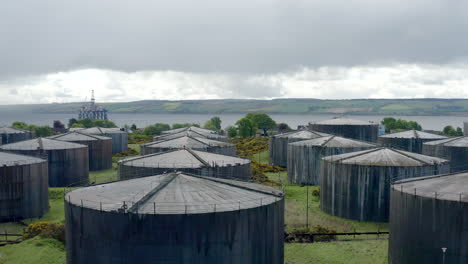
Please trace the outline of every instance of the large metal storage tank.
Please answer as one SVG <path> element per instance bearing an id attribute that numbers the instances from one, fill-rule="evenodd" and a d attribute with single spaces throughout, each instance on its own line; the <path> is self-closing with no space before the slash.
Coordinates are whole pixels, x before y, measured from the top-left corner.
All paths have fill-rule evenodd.
<path id="1" fill-rule="evenodd" d="M 48 168 L 46 160 L 22 155 L 0 152 L 0 221 L 7 221 L 28 218 L 39 218 L 48 211 Z"/>
<path id="2" fill-rule="evenodd" d="M 152 154 L 124 159 L 119 161 L 119 169 L 118 173 L 120 179 L 124 179 L 135 178 L 165 173 L 176 170 L 192 173 L 197 175 L 228 178 L 251 179 L 251 164 L 250 160 L 229 156 L 187 149 L 173 150 L 168 152 Z"/>
<path id="3" fill-rule="evenodd" d="M 48 159 L 48 171 L 49 187 L 61 187 L 73 185 L 80 185 L 87 184 L 89 180 L 88 157 L 88 147 L 84 145 L 73 143 L 44 138 L 35 138 L 37 139 L 28 140 L 0 146 L 0 149 L 10 152 L 26 155 L 44 157 Z"/>
<path id="4" fill-rule="evenodd" d="M 296 142 L 288 144 L 287 154 L 288 164 L 288 181 L 291 183 L 303 185 L 320 185 L 320 167 L 322 158 L 327 156 L 336 155 L 368 149 L 375 148 L 375 144 L 365 142 L 336 136 L 327 136 L 318 138 Z"/>
<path id="5" fill-rule="evenodd" d="M 453 263 L 468 263 L 468 173 L 462 173 L 420 178 L 396 182 L 391 189 L 390 217 L 389 258 L 389 264 L 407 264 L 422 263 L 426 264 Z M 446 248 L 445 255 L 442 248 Z"/>
<path id="6" fill-rule="evenodd" d="M 322 133 L 313 131 L 299 130 L 300 131 L 295 131 L 287 133 L 275 135 L 269 138 L 269 160 L 270 164 L 283 167 L 287 167 L 287 149 L 288 143 L 317 138 L 320 137 L 327 136 L 327 134 Z"/>
<path id="7" fill-rule="evenodd" d="M 111 128 L 91 127 L 93 128 L 88 128 L 77 130 L 78 132 L 86 134 L 102 136 L 111 138 L 112 140 L 112 154 L 114 154 L 124 152 L 128 150 L 128 133 L 122 128 Z"/>
<path id="8" fill-rule="evenodd" d="M 236 154 L 236 149 L 234 144 L 213 140 L 208 139 L 199 137 L 185 136 L 180 137 L 152 142 L 140 145 L 141 154 L 144 155 L 154 153 L 165 152 L 170 150 L 187 148 L 215 153 L 224 155 L 235 156 Z"/>
<path id="9" fill-rule="evenodd" d="M 76 143 L 86 145 L 88 146 L 89 154 L 89 170 L 91 171 L 104 170 L 112 168 L 112 139 L 107 137 L 86 134 L 79 132 L 68 132 L 70 133 L 61 134 L 49 137 L 49 138 L 62 141 Z"/>
<path id="10" fill-rule="evenodd" d="M 23 130 L 16 129 L 8 127 L 0 127 L 0 145 L 13 143 L 25 140 L 31 139 L 33 137 L 32 136 L 31 132 Z"/>
<path id="11" fill-rule="evenodd" d="M 187 133 L 189 132 L 196 135 L 191 135 L 197 137 L 202 137 L 210 139 L 219 141 L 226 142 L 228 141 L 228 137 L 221 135 L 214 131 L 197 127 L 191 126 L 193 127 L 187 127 L 175 129 L 171 130 L 163 131 L 161 136 L 155 136 L 154 141 L 158 140 L 161 138 L 159 137 L 164 137 L 173 134 Z"/>
<path id="12" fill-rule="evenodd" d="M 353 139 L 372 142 L 376 142 L 378 136 L 379 124 L 364 121 L 345 118 L 335 118 L 335 119 L 320 121 L 313 123 L 309 123 L 308 129 L 312 130 Z"/>
<path id="13" fill-rule="evenodd" d="M 171 173 L 94 186 L 75 190 L 66 194 L 65 205 L 67 263 L 80 264 L 96 263 L 105 264 L 118 263 L 125 264 L 135 263 L 220 264 L 256 264 L 260 263 L 283 264 L 284 258 L 284 197 L 282 192 L 270 187 L 252 183 L 178 173 Z"/>
<path id="14" fill-rule="evenodd" d="M 468 137 L 456 137 L 442 140 L 428 142 L 423 144 L 423 154 L 433 156 L 439 157 L 450 160 L 452 172 L 467 171 L 468 169 Z"/>
<path id="15" fill-rule="evenodd" d="M 320 180 L 321 192 L 320 206 L 322 210 L 332 215 L 345 218 L 363 221 L 369 221 L 384 222 L 388 221 L 390 184 L 392 180 L 440 174 L 449 172 L 449 164 L 447 160 L 399 150 L 386 148 L 373 149 L 326 157 L 322 159 Z"/>
<path id="16" fill-rule="evenodd" d="M 378 143 L 382 146 L 396 148 L 411 152 L 422 153 L 423 143 L 438 140 L 447 139 L 447 137 L 430 133 L 414 130 L 410 130 L 406 131 L 389 134 L 383 135 L 378 137 Z"/>

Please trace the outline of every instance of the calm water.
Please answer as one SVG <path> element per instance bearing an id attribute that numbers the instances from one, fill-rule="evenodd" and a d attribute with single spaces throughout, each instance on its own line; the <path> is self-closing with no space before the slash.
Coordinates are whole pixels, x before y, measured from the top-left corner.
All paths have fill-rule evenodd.
<path id="1" fill-rule="evenodd" d="M 203 124 L 215 114 L 130 114 L 110 113 L 109 117 L 119 126 L 135 124 L 139 127 L 143 127 L 155 123 L 194 123 Z M 0 126 L 9 125 L 15 121 L 21 121 L 32 124 L 41 125 L 52 125 L 54 120 L 59 120 L 66 124 L 70 118 L 76 118 L 76 116 L 69 114 L 31 114 L 4 112 L 0 112 Z M 422 125 L 423 129 L 432 130 L 441 130 L 444 126 L 449 125 L 463 127 L 463 122 L 468 121 L 468 117 L 454 116 L 395 116 L 393 117 L 416 121 Z M 303 125 L 309 122 L 323 120 L 332 118 L 337 115 L 328 114 L 322 115 L 296 115 L 272 114 L 271 117 L 277 122 L 283 122 L 295 129 L 298 125 Z M 235 122 L 245 115 L 240 114 L 218 114 L 222 120 L 222 127 L 235 124 Z M 384 116 L 379 116 L 371 115 L 369 116 L 347 116 L 351 118 L 367 121 L 380 122 Z"/>

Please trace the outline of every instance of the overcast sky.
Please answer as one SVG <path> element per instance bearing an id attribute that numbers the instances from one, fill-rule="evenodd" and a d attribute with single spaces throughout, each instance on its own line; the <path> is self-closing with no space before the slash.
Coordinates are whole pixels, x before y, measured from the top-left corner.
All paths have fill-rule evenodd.
<path id="1" fill-rule="evenodd" d="M 329 0 L 325 1 L 303 0 L 239 0 L 235 1 L 203 0 L 192 1 L 122 0 L 16 0 L 3 2 L 0 11 L 0 104 L 61 102 L 80 101 L 89 96 L 90 90 L 94 89 L 99 101 L 128 101 L 146 99 L 274 98 L 295 97 L 332 98 L 381 98 L 468 97 L 468 67 L 468 0 L 384 0 Z"/>

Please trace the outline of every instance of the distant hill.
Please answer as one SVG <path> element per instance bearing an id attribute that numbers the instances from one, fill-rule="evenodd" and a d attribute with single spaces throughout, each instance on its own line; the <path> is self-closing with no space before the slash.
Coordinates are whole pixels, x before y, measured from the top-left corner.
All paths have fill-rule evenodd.
<path id="1" fill-rule="evenodd" d="M 118 103 L 98 103 L 104 106 L 112 113 L 195 113 L 206 114 L 261 112 L 281 114 L 331 114 L 382 115 L 468 115 L 468 99 L 364 99 L 342 100 L 296 99 L 251 100 L 224 99 L 226 100 L 190 100 L 174 101 L 152 100 Z M 19 112 L 52 113 L 76 113 L 82 103 L 67 103 L 61 104 L 55 103 L 53 104 L 18 105 L 0 106 L 0 110 L 10 110 Z"/>

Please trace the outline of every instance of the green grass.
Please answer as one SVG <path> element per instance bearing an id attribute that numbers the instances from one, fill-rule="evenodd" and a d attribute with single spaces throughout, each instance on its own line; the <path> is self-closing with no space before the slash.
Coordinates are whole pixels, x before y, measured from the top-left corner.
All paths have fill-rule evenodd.
<path id="1" fill-rule="evenodd" d="M 326 242 L 307 244 L 300 244 L 296 243 L 290 244 L 285 244 L 285 263 L 288 264 L 330 264 L 380 264 L 387 263 L 387 256 L 388 240 L 361 240 L 359 241 L 348 241 Z"/>
<path id="2" fill-rule="evenodd" d="M 0 264 L 62 264 L 66 263 L 66 252 L 63 244 L 57 240 L 49 238 L 36 237 L 14 245 L 8 245 L 0 248 Z"/>
<path id="3" fill-rule="evenodd" d="M 96 184 L 108 182 L 118 180 L 117 169 L 117 165 L 114 161 L 112 168 L 107 170 L 95 171 L 89 173 L 89 179 L 90 183 L 94 183 Z"/>
<path id="4" fill-rule="evenodd" d="M 128 147 L 134 150 L 139 154 L 140 154 L 140 145 L 138 144 L 129 144 Z"/>

